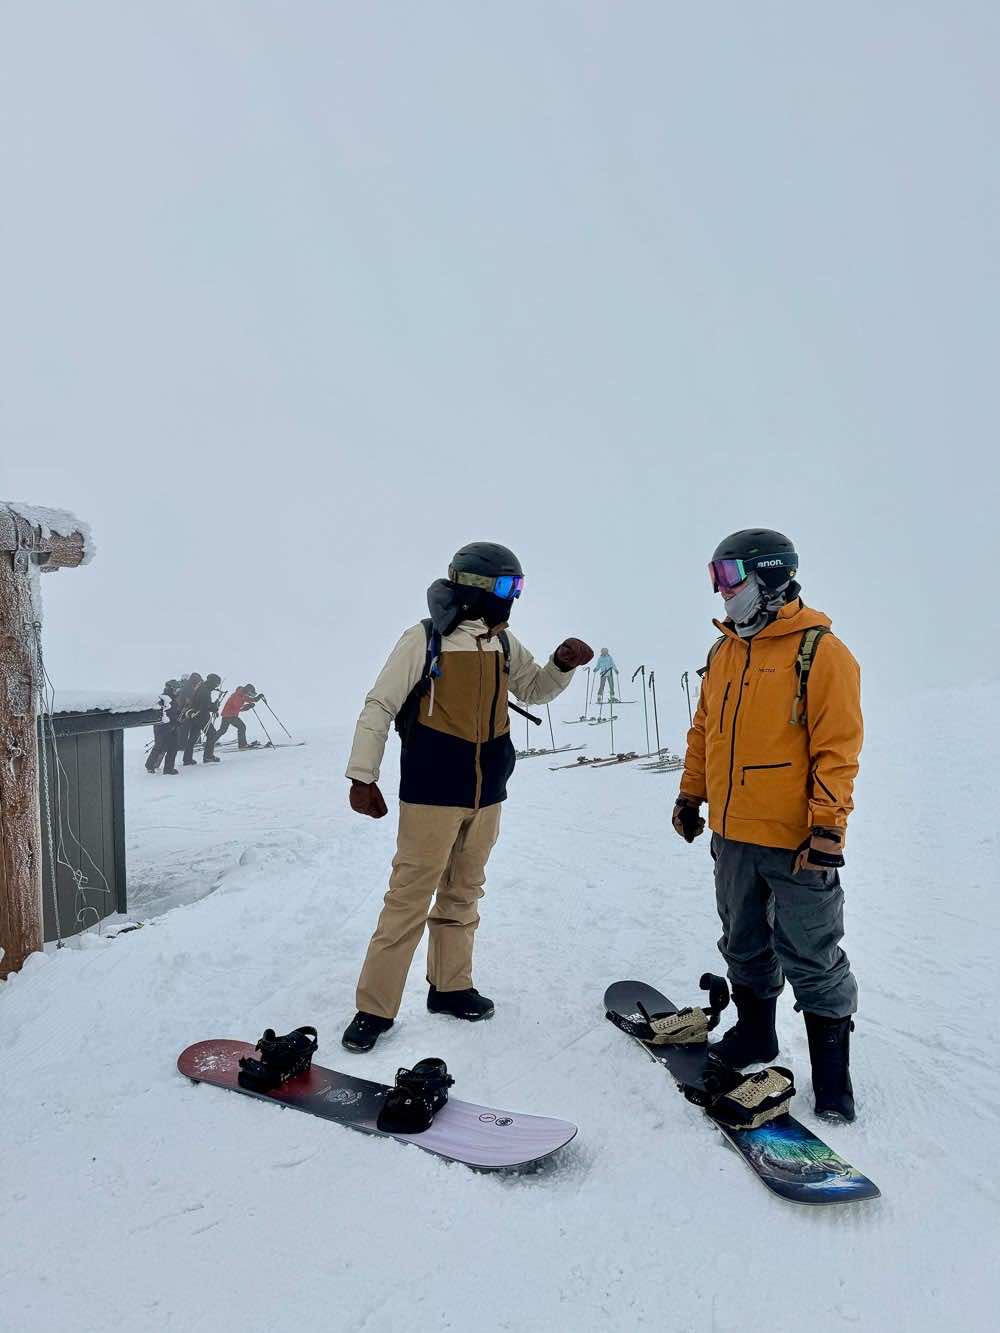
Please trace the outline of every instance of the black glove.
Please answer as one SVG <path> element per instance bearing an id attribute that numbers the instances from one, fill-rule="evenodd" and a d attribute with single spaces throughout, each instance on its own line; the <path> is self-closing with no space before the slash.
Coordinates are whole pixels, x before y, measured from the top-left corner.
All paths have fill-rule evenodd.
<path id="1" fill-rule="evenodd" d="M 358 780 L 352 780 L 349 796 L 349 801 L 352 809 L 356 812 L 376 819 L 384 817 L 387 813 L 387 806 L 377 783 L 365 783 Z"/>
<path id="2" fill-rule="evenodd" d="M 566 673 L 590 662 L 594 655 L 592 648 L 583 641 L 577 638 L 568 638 L 553 652 L 553 658 L 560 671 Z"/>
<path id="3" fill-rule="evenodd" d="M 681 794 L 677 798 L 673 809 L 672 824 L 677 833 L 690 843 L 704 832 L 705 826 L 705 820 L 700 814 L 701 799 Z"/>

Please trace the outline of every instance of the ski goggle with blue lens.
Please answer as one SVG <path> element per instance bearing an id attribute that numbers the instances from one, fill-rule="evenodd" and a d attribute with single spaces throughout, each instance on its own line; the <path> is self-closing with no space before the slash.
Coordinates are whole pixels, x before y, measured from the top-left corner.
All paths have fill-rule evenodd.
<path id="1" fill-rule="evenodd" d="M 774 568 L 784 568 L 794 571 L 798 568 L 798 556 L 793 552 L 786 552 L 776 555 L 763 555 L 740 559 L 726 559 L 709 562 L 708 569 L 713 591 L 727 590 L 736 587 L 746 579 L 752 571 Z"/>
<path id="2" fill-rule="evenodd" d="M 525 580 L 523 575 L 504 575 L 493 577 L 449 569 L 449 578 L 454 583 L 491 592 L 501 600 L 510 600 L 520 597 L 524 587 Z"/>

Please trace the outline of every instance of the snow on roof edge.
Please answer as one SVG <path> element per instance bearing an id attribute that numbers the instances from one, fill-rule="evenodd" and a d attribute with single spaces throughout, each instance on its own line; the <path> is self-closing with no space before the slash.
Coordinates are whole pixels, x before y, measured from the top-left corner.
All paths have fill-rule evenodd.
<path id="1" fill-rule="evenodd" d="M 90 691 L 56 690 L 52 711 L 53 715 L 102 712 L 109 713 L 129 713 L 159 709 L 158 693 L 154 691 L 133 692 L 121 691 Z"/>
<path id="2" fill-rule="evenodd" d="M 28 504 L 24 502 L 4 500 L 0 504 L 18 515 L 34 527 L 40 527 L 45 534 L 67 536 L 79 532 L 83 538 L 84 550 L 83 565 L 90 563 L 97 551 L 90 525 L 70 511 Z"/>

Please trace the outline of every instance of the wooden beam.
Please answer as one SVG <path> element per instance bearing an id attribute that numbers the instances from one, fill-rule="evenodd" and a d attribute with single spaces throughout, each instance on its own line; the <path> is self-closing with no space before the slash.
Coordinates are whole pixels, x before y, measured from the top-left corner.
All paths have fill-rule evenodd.
<path id="1" fill-rule="evenodd" d="M 40 611 L 32 596 L 32 569 L 44 572 L 82 564 L 87 555 L 87 541 L 84 532 L 56 533 L 47 519 L 67 527 L 66 515 L 44 510 L 33 510 L 0 502 L 0 980 L 19 969 L 29 954 L 42 948 L 43 934 L 37 725 L 35 711 L 39 654 L 36 635 L 40 632 Z"/>
<path id="2" fill-rule="evenodd" d="M 34 614 L 28 573 L 17 553 L 0 548 L 0 950 L 0 979 L 19 969 L 27 955 L 42 947 L 41 870 L 37 740 L 34 704 L 35 666 Z"/>

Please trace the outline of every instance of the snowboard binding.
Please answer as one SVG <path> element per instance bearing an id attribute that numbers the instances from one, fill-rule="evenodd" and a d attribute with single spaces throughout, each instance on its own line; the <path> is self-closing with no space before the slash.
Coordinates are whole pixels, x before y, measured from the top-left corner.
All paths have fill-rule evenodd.
<path id="1" fill-rule="evenodd" d="M 307 1072 L 311 1067 L 312 1056 L 318 1048 L 317 1031 L 313 1026 L 303 1026 L 284 1036 L 277 1036 L 273 1029 L 267 1029 L 255 1046 L 261 1058 L 240 1057 L 238 1081 L 242 1087 L 256 1091 L 269 1091 L 281 1086 L 292 1078 Z"/>
<path id="2" fill-rule="evenodd" d="M 718 1024 L 722 1013 L 731 1000 L 728 985 L 725 978 L 706 972 L 700 979 L 699 988 L 709 994 L 709 1007 L 688 1007 L 679 1011 L 651 1014 L 639 1000 L 636 1006 L 645 1022 L 626 1025 L 617 1015 L 610 1013 L 606 1015 L 618 1026 L 652 1045 L 693 1045 L 708 1044 L 708 1035 Z"/>
<path id="3" fill-rule="evenodd" d="M 702 1106 L 712 1119 L 728 1128 L 743 1130 L 755 1129 L 766 1123 L 789 1113 L 790 1102 L 796 1091 L 792 1071 L 784 1067 L 772 1066 L 748 1075 L 729 1067 L 717 1059 L 710 1059 L 704 1075 L 704 1087 L 682 1086 L 683 1095 L 694 1104 Z"/>
<path id="4" fill-rule="evenodd" d="M 448 1072 L 445 1062 L 437 1058 L 426 1058 L 416 1063 L 412 1069 L 398 1068 L 395 1085 L 387 1092 L 377 1119 L 377 1128 L 383 1132 L 397 1134 L 417 1134 L 426 1131 L 431 1125 L 437 1112 L 445 1105 L 448 1099 L 448 1090 L 454 1083 L 454 1079 Z"/>

